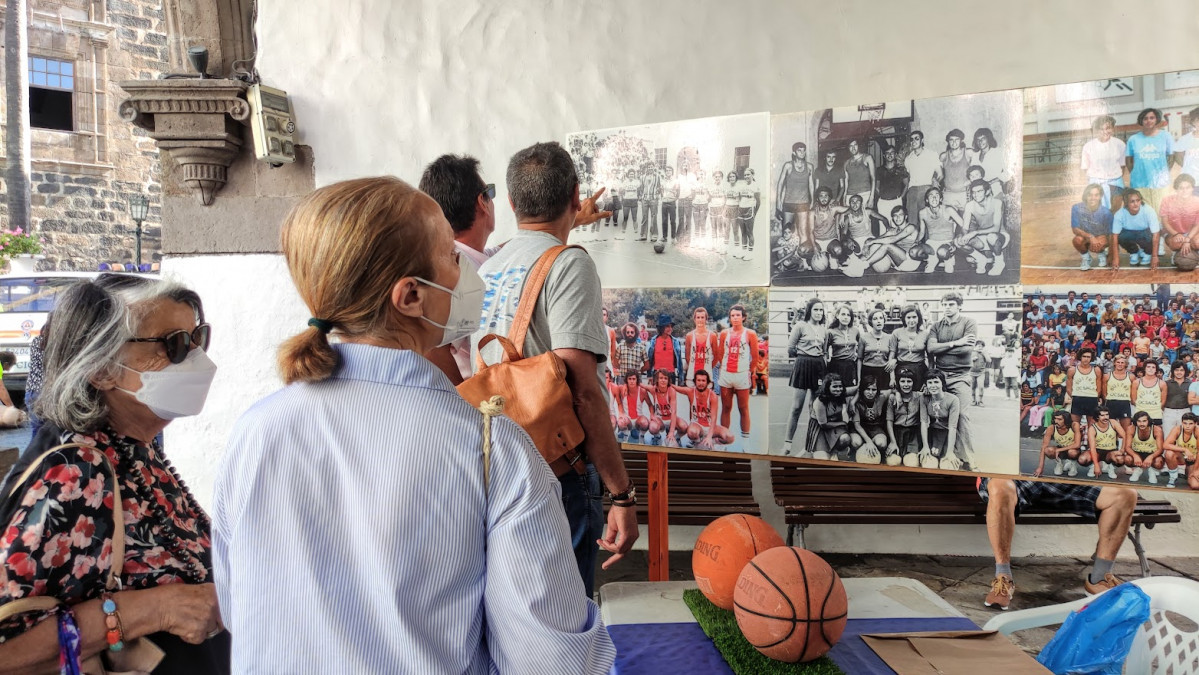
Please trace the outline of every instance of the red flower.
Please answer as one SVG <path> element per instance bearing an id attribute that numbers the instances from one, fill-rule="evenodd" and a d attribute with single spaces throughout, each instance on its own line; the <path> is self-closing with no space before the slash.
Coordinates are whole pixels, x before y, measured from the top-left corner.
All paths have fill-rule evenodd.
<path id="1" fill-rule="evenodd" d="M 72 501 L 79 498 L 82 494 L 79 481 L 77 479 L 63 482 L 58 495 L 58 500 L 63 502 Z"/>
<path id="2" fill-rule="evenodd" d="M 48 487 L 43 480 L 39 479 L 28 488 L 20 506 L 24 507 L 28 507 L 32 506 L 45 497 L 48 492 Z"/>
<path id="3" fill-rule="evenodd" d="M 82 447 L 78 449 L 78 456 L 84 461 L 92 465 L 98 465 L 100 460 L 97 452 L 93 448 L 87 447 Z"/>
<path id="4" fill-rule="evenodd" d="M 77 579 L 83 579 L 92 569 L 96 563 L 96 559 L 89 556 L 78 556 L 75 561 L 71 574 Z"/>
<path id="5" fill-rule="evenodd" d="M 71 541 L 72 545 L 78 548 L 85 548 L 89 546 L 95 533 L 95 526 L 94 521 L 91 517 L 80 515 L 71 532 Z"/>
<path id="6" fill-rule="evenodd" d="M 18 552 L 10 555 L 7 559 L 6 566 L 12 570 L 15 575 L 26 578 L 32 578 L 36 572 L 36 565 L 32 557 L 23 552 Z"/>
<path id="7" fill-rule="evenodd" d="M 145 553 L 143 558 L 145 563 L 152 568 L 162 568 L 171 560 L 172 556 L 163 547 L 154 547 Z"/>
<path id="8" fill-rule="evenodd" d="M 37 548 L 37 546 L 42 540 L 44 533 L 44 523 L 40 522 L 33 525 L 27 526 L 21 536 L 21 540 L 23 545 L 32 550 Z"/>
<path id="9" fill-rule="evenodd" d="M 51 538 L 43 547 L 42 552 L 41 563 L 43 567 L 52 568 L 57 568 L 64 564 L 70 555 L 70 535 L 66 533 L 60 533 Z"/>
<path id="10" fill-rule="evenodd" d="M 5 531 L 3 536 L 0 540 L 0 548 L 4 548 L 7 549 L 20 533 L 20 530 L 14 525 L 10 525 Z"/>
<path id="11" fill-rule="evenodd" d="M 88 483 L 83 492 L 85 499 L 85 504 L 90 508 L 99 508 L 104 499 L 104 477 L 96 474 Z"/>
<path id="12" fill-rule="evenodd" d="M 45 475 L 45 480 L 49 482 L 62 484 L 71 481 L 76 481 L 81 477 L 82 473 L 78 467 L 72 464 L 65 464 L 52 467 Z"/>
<path id="13" fill-rule="evenodd" d="M 98 562 L 98 568 L 102 571 L 109 569 L 111 567 L 113 550 L 112 552 L 112 540 L 108 538 L 104 539 Z"/>

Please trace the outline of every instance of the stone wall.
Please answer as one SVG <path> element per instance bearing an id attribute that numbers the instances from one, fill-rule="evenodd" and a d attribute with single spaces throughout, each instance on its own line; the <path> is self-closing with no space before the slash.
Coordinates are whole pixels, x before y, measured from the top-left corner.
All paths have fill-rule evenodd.
<path id="1" fill-rule="evenodd" d="M 29 54 L 74 62 L 75 131 L 69 132 L 32 129 L 32 222 L 45 240 L 41 269 L 96 270 L 98 263 L 134 261 L 135 226 L 128 214 L 127 197 L 133 194 L 145 194 L 150 200 L 149 216 L 143 225 L 142 260 L 149 263 L 161 259 L 161 171 L 157 147 L 144 131 L 122 121 L 116 113 L 124 94 L 117 84 L 121 80 L 153 78 L 168 70 L 167 24 L 161 0 L 70 0 L 55 2 L 33 0 L 34 17 L 30 27 Z M 0 223 L 8 227 L 7 208 L 0 204 Z"/>

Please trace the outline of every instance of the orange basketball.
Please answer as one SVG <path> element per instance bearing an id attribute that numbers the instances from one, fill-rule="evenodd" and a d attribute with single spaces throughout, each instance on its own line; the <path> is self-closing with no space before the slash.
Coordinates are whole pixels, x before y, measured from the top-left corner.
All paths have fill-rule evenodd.
<path id="1" fill-rule="evenodd" d="M 1174 257 L 1174 263 L 1178 270 L 1183 271 L 1194 271 L 1199 265 L 1199 257 L 1194 250 L 1189 254 L 1177 253 Z"/>
<path id="2" fill-rule="evenodd" d="M 838 642 L 846 625 L 848 604 L 847 596 L 840 578 L 825 561 L 815 554 L 797 547 L 778 547 L 757 556 L 746 566 L 738 579 L 734 599 L 736 620 L 746 640 L 767 657 L 786 662 L 806 662 L 821 657 Z"/>
<path id="3" fill-rule="evenodd" d="M 703 530 L 696 541 L 692 557 L 693 573 L 699 588 L 712 603 L 726 610 L 732 610 L 734 590 L 739 575 L 748 562 L 760 553 L 775 547 L 783 547 L 785 543 L 775 530 L 762 519 L 751 515 L 731 514 L 716 519 Z"/>

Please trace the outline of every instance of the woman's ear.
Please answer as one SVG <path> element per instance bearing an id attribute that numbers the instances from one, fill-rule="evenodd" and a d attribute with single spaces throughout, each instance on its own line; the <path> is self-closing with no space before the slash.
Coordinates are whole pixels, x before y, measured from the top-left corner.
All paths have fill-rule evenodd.
<path id="1" fill-rule="evenodd" d="M 117 378 L 114 372 L 119 372 L 119 369 L 107 369 L 92 377 L 88 382 L 98 390 L 103 391 L 111 390 L 117 387 Z"/>
<path id="2" fill-rule="evenodd" d="M 390 298 L 391 304 L 401 315 L 415 318 L 423 316 L 423 296 L 420 283 L 412 277 L 404 277 L 393 285 Z"/>

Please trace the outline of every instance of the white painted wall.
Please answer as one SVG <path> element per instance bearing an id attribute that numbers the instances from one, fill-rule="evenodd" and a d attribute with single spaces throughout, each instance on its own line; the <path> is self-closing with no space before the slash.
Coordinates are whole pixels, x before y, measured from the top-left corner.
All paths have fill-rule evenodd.
<path id="1" fill-rule="evenodd" d="M 260 71 L 268 84 L 288 90 L 296 106 L 301 140 L 314 148 L 317 183 L 388 172 L 415 182 L 425 163 L 444 152 L 466 152 L 481 158 L 486 178 L 499 186 L 501 201 L 507 157 L 536 140 L 561 140 L 571 131 L 767 110 L 781 113 L 864 102 L 929 97 L 1199 67 L 1192 45 L 1197 21 L 1189 12 L 1116 0 L 1009 0 L 1005 2 L 922 0 L 884 3 L 873 0 L 807 1 L 611 0 L 601 3 L 562 0 L 512 0 L 500 4 L 481 0 L 308 0 L 259 0 Z M 207 411 L 197 420 L 176 422 L 167 430 L 171 453 L 205 502 L 210 498 L 212 471 L 234 418 L 254 400 L 275 387 L 273 350 L 282 337 L 303 328 L 305 319 L 279 258 L 207 256 L 169 259 L 164 266 L 190 280 L 204 296 L 216 325 L 214 357 L 222 366 Z M 982 529 L 849 527 L 813 532 L 809 544 L 828 550 L 978 554 L 988 550 Z M 1094 549 L 1091 528 L 1036 528 L 1017 532 L 1016 553 L 1087 555 Z M 1188 523 L 1160 529 L 1146 537 L 1155 555 L 1199 555 L 1199 499 L 1178 497 Z M 515 228 L 509 214 L 501 212 L 499 236 Z"/>

